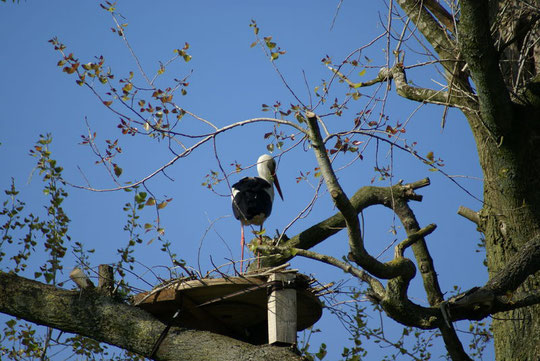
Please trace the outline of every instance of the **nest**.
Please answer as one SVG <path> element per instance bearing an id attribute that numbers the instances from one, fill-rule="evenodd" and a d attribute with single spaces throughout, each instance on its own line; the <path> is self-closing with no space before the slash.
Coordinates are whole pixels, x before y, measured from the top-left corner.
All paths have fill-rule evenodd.
<path id="1" fill-rule="evenodd" d="M 267 305 L 269 293 L 276 289 L 291 288 L 296 290 L 297 331 L 303 330 L 313 325 L 322 316 L 322 305 L 316 294 L 319 290 L 309 287 L 317 281 L 305 275 L 297 273 L 297 270 L 284 269 L 285 266 L 268 269 L 260 269 L 255 272 L 233 277 L 221 274 L 222 278 L 199 278 L 187 277 L 171 280 L 154 288 L 152 291 L 140 293 L 134 296 L 133 303 L 168 324 L 194 329 L 214 332 L 255 344 L 263 344 L 268 342 L 268 310 Z M 292 274 L 291 281 L 269 281 L 270 276 L 277 273 Z"/>

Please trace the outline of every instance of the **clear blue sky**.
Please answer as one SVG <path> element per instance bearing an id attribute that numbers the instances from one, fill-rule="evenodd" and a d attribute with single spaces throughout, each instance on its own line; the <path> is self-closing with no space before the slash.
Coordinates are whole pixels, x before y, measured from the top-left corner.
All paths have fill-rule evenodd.
<path id="1" fill-rule="evenodd" d="M 182 107 L 221 126 L 242 120 L 270 115 L 261 111 L 261 104 L 296 103 L 259 47 L 249 48 L 255 39 L 249 23 L 254 18 L 261 29 L 261 36 L 270 35 L 286 53 L 276 63 L 290 86 L 301 100 L 309 104 L 308 92 L 331 76 L 320 60 L 328 54 L 336 62 L 385 31 L 380 22 L 388 12 L 383 2 L 345 1 L 331 30 L 338 1 L 233 1 L 161 2 L 131 1 L 118 3 L 131 45 L 148 73 L 152 74 L 188 41 L 191 62 L 174 64 L 158 81 L 158 86 L 171 85 L 171 79 L 190 75 L 187 96 L 176 98 Z M 41 133 L 53 134 L 53 155 L 65 169 L 64 176 L 71 183 L 85 185 L 83 174 L 95 188 L 115 187 L 103 168 L 94 164 L 95 158 L 88 148 L 78 144 L 87 131 L 85 117 L 103 147 L 105 139 L 119 139 L 124 151 L 116 160 L 124 171 L 121 181 L 139 180 L 172 158 L 165 144 L 138 137 L 124 137 L 116 128 L 118 117 L 107 110 L 86 87 L 76 86 L 74 77 L 61 72 L 57 65 L 59 56 L 47 41 L 56 35 L 83 64 L 102 54 L 118 78 L 127 76 L 130 70 L 140 79 L 135 62 L 119 36 L 110 30 L 114 25 L 111 17 L 94 2 L 51 1 L 41 2 L 28 0 L 18 4 L 4 3 L 0 4 L 0 66 L 2 77 L 0 88 L 0 157 L 3 167 L 0 177 L 0 186 L 5 190 L 14 176 L 23 198 L 30 206 L 46 200 L 40 191 L 39 177 L 28 178 L 35 162 L 27 153 Z M 443 289 L 447 293 L 455 284 L 465 290 L 486 281 L 487 274 L 481 263 L 484 254 L 475 252 L 480 236 L 472 224 L 455 214 L 461 204 L 477 210 L 481 205 L 447 178 L 406 154 L 396 150 L 391 158 L 385 146 L 376 155 L 374 145 L 364 152 L 364 159 L 338 173 L 346 192 L 351 195 L 361 186 L 371 184 L 376 158 L 380 166 L 394 162 L 394 182 L 400 179 L 410 182 L 429 176 L 433 185 L 418 192 L 424 195 L 424 202 L 412 204 L 421 226 L 436 222 L 439 229 L 427 239 Z M 211 269 L 210 255 L 216 264 L 226 263 L 226 258 L 239 258 L 240 225 L 232 216 L 229 199 L 215 194 L 201 186 L 207 172 L 218 169 L 211 142 L 168 168 L 167 174 L 173 181 L 159 174 L 147 184 L 158 197 L 172 197 L 173 201 L 162 211 L 161 220 L 174 251 L 191 265 L 206 271 Z M 417 149 L 422 156 L 431 151 L 444 160 L 444 170 L 477 197 L 481 198 L 481 177 L 473 141 L 464 118 L 456 111 L 449 111 L 445 129 L 440 129 L 443 107 L 423 106 L 407 122 L 407 139 L 418 142 Z M 118 260 L 116 250 L 127 242 L 123 204 L 131 200 L 131 194 L 123 192 L 96 193 L 68 188 L 70 195 L 64 206 L 71 219 L 70 236 L 96 251 L 91 260 L 93 266 Z M 282 157 L 278 170 L 285 200 L 276 199 L 272 216 L 265 225 L 269 233 L 285 227 L 311 199 L 314 191 L 307 182 L 296 183 L 300 171 L 313 173 L 316 162 L 311 152 L 298 148 Z M 219 135 L 217 142 L 220 159 L 228 172 L 234 169 L 230 164 L 236 161 L 245 166 L 252 164 L 267 149 L 263 134 L 272 130 L 270 124 L 256 124 Z M 366 247 L 376 255 L 395 240 L 405 238 L 402 229 L 395 235 L 388 231 L 393 225 L 400 226 L 388 211 L 377 208 L 364 213 Z M 325 341 L 329 349 L 329 359 L 337 359 L 349 336 L 338 320 L 326 311 L 317 327 L 324 331 L 312 339 L 313 346 Z M 292 235 L 335 213 L 327 194 L 323 191 L 312 212 L 291 227 L 287 234 Z M 292 265 L 326 283 L 337 279 L 357 283 L 341 272 L 312 261 L 296 260 Z M 392 124 L 405 122 L 418 106 L 391 94 L 385 111 Z M 170 264 L 158 242 L 140 245 L 135 254 L 141 264 L 150 267 Z M 342 129 L 355 113 L 366 107 L 367 96 L 349 104 L 348 116 L 325 118 L 330 130 Z M 339 258 L 346 254 L 346 235 L 342 232 L 315 249 Z M 410 72 L 409 77 L 414 83 L 436 88 L 441 75 L 421 70 Z M 386 40 L 381 40 L 361 53 L 374 60 L 370 65 L 383 65 Z M 426 304 L 420 280 L 415 280 L 409 292 L 416 303 Z M 185 117 L 181 129 L 210 131 L 194 119 Z M 363 76 L 354 71 L 350 77 L 356 81 L 373 78 L 378 70 L 369 68 Z M 407 48 L 406 63 L 411 64 L 422 58 Z M 76 261 L 69 255 L 65 262 L 65 280 Z M 151 222 L 156 214 L 150 209 L 143 211 L 142 222 Z M 371 344 L 370 359 L 387 352 Z M 384 328 L 391 334 L 395 329 L 393 321 L 384 317 Z M 341 157 L 336 161 L 337 167 L 347 164 L 352 158 Z M 221 183 L 216 191 L 227 195 L 226 183 Z M 343 86 L 335 84 L 336 97 L 345 92 Z M 380 316 L 372 313 L 370 320 L 377 323 Z M 240 176 L 253 175 L 255 170 L 251 168 Z M 387 186 L 389 181 L 376 181 L 375 185 Z M 35 206 L 35 213 L 43 212 L 42 206 Z M 381 257 L 392 257 L 391 249 Z M 290 134 L 292 129 L 279 128 Z M 468 324 L 459 324 L 466 331 Z"/>

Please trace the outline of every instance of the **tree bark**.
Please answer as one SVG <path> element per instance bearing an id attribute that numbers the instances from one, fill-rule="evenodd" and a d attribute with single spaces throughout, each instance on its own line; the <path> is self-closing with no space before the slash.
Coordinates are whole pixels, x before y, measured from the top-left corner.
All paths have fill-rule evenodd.
<path id="1" fill-rule="evenodd" d="M 0 312 L 24 319 L 34 323 L 51 327 L 67 332 L 75 333 L 137 353 L 149 358 L 153 348 L 165 327 L 163 323 L 139 308 L 117 301 L 94 290 L 82 291 L 68 291 L 8 273 L 0 272 Z M 202 360 L 228 360 L 232 361 L 247 360 L 294 360 L 298 361 L 303 360 L 289 348 L 270 346 L 255 346 L 224 336 L 208 332 L 172 327 L 154 356 L 154 360 Z"/>
<path id="2" fill-rule="evenodd" d="M 454 91 L 468 93 L 478 101 L 476 108 L 470 102 L 467 108 L 460 107 L 466 117 L 476 142 L 480 163 L 484 176 L 484 206 L 479 214 L 480 228 L 484 232 L 489 276 L 491 280 L 525 247 L 527 242 L 540 234 L 540 157 L 537 152 L 540 145 L 540 42 L 539 1 L 526 2 L 515 0 L 464 0 L 459 2 L 460 7 L 457 32 L 448 26 L 447 15 L 429 8 L 432 1 L 420 1 L 398 0 L 398 3 L 432 46 L 440 59 L 456 59 L 457 73 L 444 62 L 449 86 L 455 85 Z M 534 305 L 496 314 L 493 318 L 493 329 L 497 360 L 536 360 L 540 352 L 540 306 Z M 533 295 L 540 285 L 540 275 L 534 270 L 514 293 Z M 474 90 L 467 86 L 469 76 L 475 86 Z"/>
<path id="3" fill-rule="evenodd" d="M 476 137 L 480 162 L 484 175 L 484 206 L 481 213 L 484 224 L 488 269 L 491 279 L 517 253 L 524 247 L 526 241 L 540 235 L 540 194 L 539 190 L 540 162 L 537 152 L 539 143 L 538 110 L 531 106 L 523 106 L 512 101 L 506 84 L 516 83 L 510 78 L 518 76 L 514 73 L 508 72 L 505 80 L 498 64 L 512 63 L 513 60 L 495 52 L 494 41 L 490 35 L 490 29 L 495 25 L 487 22 L 489 10 L 487 1 L 461 1 L 463 15 L 460 21 L 460 33 L 467 34 L 462 40 L 462 49 L 464 57 L 471 68 L 471 76 L 477 88 L 480 102 L 480 119 L 488 133 L 477 132 Z M 493 317 L 493 328 L 497 360 L 534 360 L 540 355 L 540 306 L 536 305 L 498 314 Z M 540 285 L 540 276 L 532 274 L 516 292 L 525 293 L 538 289 Z M 516 1 L 510 6 L 520 6 Z M 479 117 L 469 115 L 470 120 Z"/>

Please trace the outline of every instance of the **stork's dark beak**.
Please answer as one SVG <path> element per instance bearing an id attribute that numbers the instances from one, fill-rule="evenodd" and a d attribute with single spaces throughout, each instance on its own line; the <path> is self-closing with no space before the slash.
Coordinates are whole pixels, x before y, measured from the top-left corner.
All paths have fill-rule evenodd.
<path id="1" fill-rule="evenodd" d="M 278 192 L 278 193 L 282 200 L 283 200 L 283 197 L 282 192 L 280 188 L 279 182 L 276 174 L 274 172 L 273 176 L 274 180 L 274 184 Z"/>

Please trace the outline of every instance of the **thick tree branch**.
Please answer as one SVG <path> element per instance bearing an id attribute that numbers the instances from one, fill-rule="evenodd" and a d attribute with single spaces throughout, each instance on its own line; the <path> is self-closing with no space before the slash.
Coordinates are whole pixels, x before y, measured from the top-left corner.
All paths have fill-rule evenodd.
<path id="1" fill-rule="evenodd" d="M 540 303 L 540 296 L 538 291 L 534 291 L 530 293 L 514 297 L 513 292 L 530 276 L 540 271 L 540 240 L 540 236 L 532 239 L 523 246 L 497 274 L 482 287 L 476 287 L 462 294 L 452 298 L 448 302 L 451 314 L 453 320 L 464 319 L 481 319 L 491 314 L 515 309 Z"/>
<path id="2" fill-rule="evenodd" d="M 413 87 L 408 84 L 402 64 L 398 64 L 389 70 L 389 74 L 393 79 L 396 86 L 396 92 L 401 96 L 407 99 L 416 101 L 443 105 L 460 108 L 465 110 L 474 111 L 477 107 L 477 99 L 475 95 L 467 91 L 459 89 L 452 89 L 452 91 L 437 91 L 432 89 L 426 88 Z"/>
<path id="3" fill-rule="evenodd" d="M 461 342 L 453 326 L 447 324 L 443 322 L 439 328 L 445 344 L 447 350 L 450 356 L 452 361 L 472 361 L 472 360 L 465 351 Z"/>
<path id="4" fill-rule="evenodd" d="M 492 291 L 497 295 L 501 295 L 514 291 L 524 282 L 526 278 L 540 270 L 540 235 L 524 244 L 505 266 L 505 267 L 494 276 L 489 281 L 484 287 Z"/>
<path id="5" fill-rule="evenodd" d="M 420 227 L 412 210 L 405 199 L 400 198 L 396 198 L 393 205 L 393 209 L 403 225 L 406 232 L 409 237 L 415 237 L 420 233 L 419 239 L 412 244 L 412 249 L 422 276 L 429 304 L 433 307 L 443 301 L 443 295 L 438 280 L 437 274 L 435 270 L 433 260 L 430 254 L 423 236 L 421 233 Z"/>
<path id="6" fill-rule="evenodd" d="M 440 304 L 443 300 L 443 294 L 440 287 L 437 274 L 435 270 L 433 261 L 426 244 L 424 237 L 434 231 L 436 225 L 431 225 L 419 230 L 419 225 L 413 212 L 405 199 L 397 199 L 394 206 L 394 211 L 399 217 L 411 241 L 414 255 L 421 273 L 429 304 L 434 307 Z M 449 325 L 445 322 L 440 322 L 438 326 L 444 339 L 446 348 L 454 361 L 469 361 L 471 360 L 465 351 L 454 328 Z"/>
<path id="7" fill-rule="evenodd" d="M 386 187 L 366 186 L 359 189 L 350 199 L 350 201 L 355 210 L 356 214 L 373 205 L 382 205 L 391 209 L 393 206 L 393 200 L 400 197 L 408 200 L 421 201 L 423 196 L 415 193 L 415 190 L 428 186 L 430 182 L 428 177 L 408 184 L 404 184 L 400 183 L 390 187 Z M 346 227 L 345 221 L 342 214 L 339 212 L 334 215 L 322 221 L 290 238 L 286 243 L 286 247 L 305 249 L 309 249 L 313 247 L 342 230 Z M 275 255 L 263 261 L 265 266 L 274 266 L 286 262 L 292 258 L 291 253 L 281 255 Z"/>
<path id="8" fill-rule="evenodd" d="M 437 21 L 424 7 L 422 1 L 400 0 L 396 1 L 414 23 L 427 40 L 433 47 L 440 57 L 446 59 L 454 59 L 456 54 L 455 50 L 457 46 L 453 40 L 451 40 L 445 30 L 441 27 Z M 448 66 L 443 64 L 448 72 L 452 72 L 452 69 Z"/>
<path id="9" fill-rule="evenodd" d="M 400 275 L 409 280 L 415 275 L 414 264 L 412 270 L 408 263 L 410 261 L 402 258 L 393 260 L 386 263 L 382 263 L 372 256 L 365 250 L 360 228 L 357 212 L 349 199 L 341 187 L 335 175 L 319 129 L 317 116 L 312 112 L 307 112 L 306 116 L 309 129 L 309 137 L 319 165 L 321 172 L 333 201 L 343 216 L 348 234 L 349 247 L 351 252 L 349 258 L 374 276 L 385 279 L 390 279 Z"/>
<path id="10" fill-rule="evenodd" d="M 292 254 L 312 259 L 337 267 L 369 284 L 371 288 L 369 295 L 373 302 L 381 304 L 382 308 L 393 318 L 402 324 L 427 329 L 437 328 L 441 321 L 438 308 L 426 308 L 413 303 L 406 297 L 407 288 L 410 280 L 414 275 L 414 266 L 410 260 L 402 259 L 404 267 L 408 267 L 410 272 L 403 272 L 405 277 L 400 275 L 388 281 L 388 287 L 385 289 L 381 282 L 364 271 L 352 266 L 351 264 L 338 260 L 333 257 L 302 249 L 267 246 L 259 246 L 258 249 L 268 252 L 279 252 Z M 416 241 L 423 235 L 433 231 L 434 227 L 429 226 L 424 229 L 416 236 Z"/>
<path id="11" fill-rule="evenodd" d="M 309 128 L 309 137 L 319 165 L 324 179 L 329 192 L 335 205 L 340 211 L 344 218 L 349 236 L 349 245 L 353 253 L 359 257 L 364 257 L 367 253 L 363 247 L 363 242 L 360 230 L 360 226 L 357 214 L 349 199 L 340 185 L 334 172 L 323 141 L 318 124 L 318 117 L 312 112 L 307 112 L 306 115 Z"/>
<path id="12" fill-rule="evenodd" d="M 381 82 L 385 82 L 390 79 L 394 80 L 397 94 L 407 99 L 418 102 L 442 105 L 460 108 L 465 110 L 474 111 L 477 107 L 477 98 L 473 93 L 458 89 L 453 89 L 453 91 L 434 90 L 434 89 L 411 86 L 407 81 L 405 70 L 403 64 L 399 63 L 389 69 L 385 68 L 380 69 L 379 73 L 374 79 L 364 82 L 354 83 L 339 71 L 331 67 L 327 67 L 344 81 L 352 88 L 357 88 L 370 86 Z"/>
<path id="13" fill-rule="evenodd" d="M 446 71 L 446 75 L 449 85 L 449 91 L 444 94 L 446 100 L 441 99 L 437 99 L 437 103 L 452 106 L 452 104 L 459 104 L 464 112 L 476 111 L 477 107 L 473 94 L 474 92 L 469 83 L 468 78 L 468 74 L 465 70 L 465 67 L 458 66 L 456 62 L 461 61 L 462 57 L 458 49 L 458 44 L 454 38 L 450 38 L 449 34 L 445 30 L 437 21 L 437 19 L 447 26 L 451 16 L 439 5 L 435 1 L 397 0 L 397 2 L 435 50 L 440 59 L 455 59 L 455 62 L 440 62 Z M 471 98 L 464 107 L 463 102 L 458 102 L 451 100 L 456 94 L 461 97 L 463 95 Z M 441 96 L 437 94 L 423 94 L 434 98 Z M 453 23 L 449 29 L 455 31 Z M 406 97 L 411 99 L 411 93 Z M 411 90 L 404 88 L 404 90 Z"/>
<path id="14" fill-rule="evenodd" d="M 75 333 L 149 357 L 156 341 L 164 329 L 165 325 L 140 309 L 114 300 L 97 292 L 89 291 L 68 291 L 34 281 L 12 274 L 0 272 L 0 312 L 24 319 L 37 324 L 49 326 L 66 332 Z M 302 360 L 294 353 L 290 349 L 270 346 L 255 346 L 223 336 L 204 331 L 198 331 L 172 327 L 155 355 L 155 360 L 221 360 L 237 361 L 242 360 Z"/>
<path id="15" fill-rule="evenodd" d="M 438 1 L 432 0 L 423 0 L 423 4 L 433 15 L 440 23 L 446 27 L 449 32 L 455 33 L 456 31 L 453 17 Z"/>
<path id="16" fill-rule="evenodd" d="M 499 55 L 493 46 L 494 42 L 491 36 L 489 23 L 488 0 L 465 0 L 460 2 L 461 10 L 461 16 L 459 25 L 460 43 L 461 51 L 470 69 L 471 75 L 477 90 L 483 120 L 490 130 L 498 139 L 509 131 L 514 117 L 510 97 L 499 66 Z"/>

